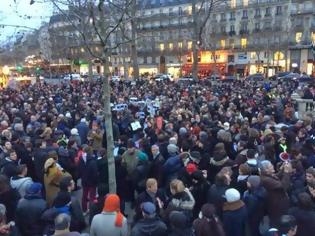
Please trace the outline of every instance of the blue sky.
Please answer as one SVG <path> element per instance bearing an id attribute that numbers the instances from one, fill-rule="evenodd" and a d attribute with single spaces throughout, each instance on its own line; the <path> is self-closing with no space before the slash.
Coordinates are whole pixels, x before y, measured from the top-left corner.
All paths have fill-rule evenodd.
<path id="1" fill-rule="evenodd" d="M 32 5 L 30 5 L 30 0 L 1 0 L 0 17 L 0 25 L 10 25 L 25 26 L 33 28 L 39 28 L 42 22 L 49 20 L 49 17 L 52 13 L 52 8 L 46 3 L 39 3 L 44 1 L 40 0 Z M 27 29 L 12 27 L 5 27 L 0 29 L 0 44 L 8 42 L 8 36 L 14 36 L 9 40 L 14 40 L 15 36 L 18 36 L 18 33 Z"/>

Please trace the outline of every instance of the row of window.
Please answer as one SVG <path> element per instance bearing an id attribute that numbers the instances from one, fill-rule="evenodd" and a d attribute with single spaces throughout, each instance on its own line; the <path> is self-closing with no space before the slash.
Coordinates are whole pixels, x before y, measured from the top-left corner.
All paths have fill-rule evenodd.
<path id="1" fill-rule="evenodd" d="M 264 16 L 266 17 L 271 16 L 271 7 L 267 7 L 265 10 L 265 12 Z M 245 8 L 242 12 L 242 19 L 247 19 L 248 17 L 248 10 L 246 9 Z M 255 14 L 254 17 L 260 17 L 262 16 L 260 7 L 255 10 Z M 229 15 L 229 20 L 235 20 L 236 18 L 236 13 L 234 12 L 230 12 Z M 276 9 L 276 15 L 281 15 L 282 13 L 282 6 L 277 6 Z M 221 13 L 220 16 L 220 20 L 222 21 L 226 21 L 227 17 L 226 19 L 227 14 L 225 13 Z M 217 17 L 214 13 L 213 18 L 214 19 L 216 20 Z"/>

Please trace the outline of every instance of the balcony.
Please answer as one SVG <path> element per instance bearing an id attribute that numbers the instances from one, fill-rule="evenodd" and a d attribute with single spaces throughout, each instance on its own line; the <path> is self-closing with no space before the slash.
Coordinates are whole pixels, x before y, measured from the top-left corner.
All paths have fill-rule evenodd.
<path id="1" fill-rule="evenodd" d="M 229 36 L 233 36 L 237 34 L 236 33 L 233 29 L 233 31 L 229 31 L 228 34 Z"/>
<path id="2" fill-rule="evenodd" d="M 291 13 L 292 16 L 297 15 L 304 15 L 311 14 L 315 14 L 315 10 L 313 9 L 298 9 L 300 10 L 295 9 L 297 10 L 292 10 Z"/>
<path id="3" fill-rule="evenodd" d="M 261 32 L 261 29 L 260 28 L 256 28 L 252 31 L 255 33 L 257 33 Z"/>
<path id="4" fill-rule="evenodd" d="M 231 21 L 235 21 L 237 19 L 234 17 L 230 17 L 229 20 Z"/>
<path id="5" fill-rule="evenodd" d="M 261 14 L 257 14 L 259 15 L 255 15 L 254 18 L 256 19 L 260 19 L 262 17 Z"/>
<path id="6" fill-rule="evenodd" d="M 240 30 L 239 34 L 241 35 L 245 35 L 249 34 L 249 32 L 246 28 L 246 30 L 244 29 L 242 30 Z"/>

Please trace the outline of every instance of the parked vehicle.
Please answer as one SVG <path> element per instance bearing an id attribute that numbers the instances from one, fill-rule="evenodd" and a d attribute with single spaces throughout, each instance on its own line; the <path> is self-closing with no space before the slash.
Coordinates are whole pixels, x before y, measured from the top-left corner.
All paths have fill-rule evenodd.
<path id="1" fill-rule="evenodd" d="M 250 80 L 257 81 L 261 81 L 265 79 L 264 75 L 261 73 L 257 73 L 255 74 L 250 75 L 245 79 Z"/>

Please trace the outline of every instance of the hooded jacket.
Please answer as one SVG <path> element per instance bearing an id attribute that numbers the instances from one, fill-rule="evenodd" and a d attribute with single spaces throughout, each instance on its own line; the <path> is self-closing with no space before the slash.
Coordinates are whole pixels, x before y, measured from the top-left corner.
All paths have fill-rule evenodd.
<path id="1" fill-rule="evenodd" d="M 167 227 L 163 221 L 162 221 L 158 218 L 146 218 L 148 219 L 143 219 L 139 220 L 132 229 L 131 232 L 130 236 L 162 236 L 166 235 L 167 229 Z"/>
<path id="2" fill-rule="evenodd" d="M 32 179 L 29 177 L 25 177 L 15 176 L 10 179 L 10 183 L 11 187 L 17 190 L 21 196 L 22 197 L 24 197 L 25 196 L 27 187 L 33 183 Z"/>

